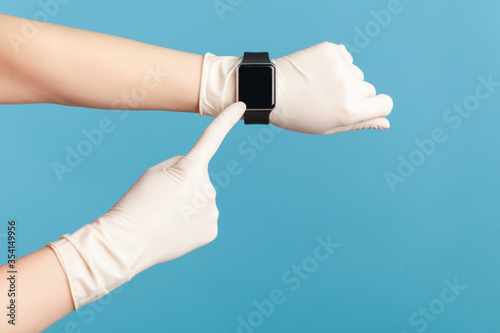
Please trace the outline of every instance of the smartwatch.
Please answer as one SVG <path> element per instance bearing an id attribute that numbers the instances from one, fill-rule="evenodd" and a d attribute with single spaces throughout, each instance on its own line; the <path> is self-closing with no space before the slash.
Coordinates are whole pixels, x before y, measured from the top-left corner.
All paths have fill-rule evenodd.
<path id="1" fill-rule="evenodd" d="M 247 108 L 244 114 L 244 124 L 269 124 L 269 115 L 274 108 L 276 103 L 276 65 L 270 61 L 268 52 L 245 52 L 243 59 L 237 69 L 237 100 L 245 103 Z"/>

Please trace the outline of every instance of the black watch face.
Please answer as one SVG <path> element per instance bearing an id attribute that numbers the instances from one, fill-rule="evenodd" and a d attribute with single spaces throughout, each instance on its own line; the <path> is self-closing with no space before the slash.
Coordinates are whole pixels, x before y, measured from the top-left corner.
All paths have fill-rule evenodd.
<path id="1" fill-rule="evenodd" d="M 248 109 L 273 109 L 275 106 L 275 75 L 276 73 L 274 65 L 240 65 L 238 72 L 238 91 L 239 101 L 243 101 L 246 105 Z"/>

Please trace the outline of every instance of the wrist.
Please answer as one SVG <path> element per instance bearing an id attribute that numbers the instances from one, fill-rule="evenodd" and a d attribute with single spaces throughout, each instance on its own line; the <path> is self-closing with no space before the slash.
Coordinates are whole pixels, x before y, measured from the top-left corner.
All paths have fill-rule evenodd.
<path id="1" fill-rule="evenodd" d="M 71 235 L 67 234 L 62 236 L 59 240 L 48 244 L 55 252 L 65 272 L 70 288 L 75 310 L 102 297 L 114 289 L 127 282 L 135 275 L 146 268 L 140 266 L 141 249 L 135 237 L 134 233 L 123 227 L 119 221 L 105 215 L 92 223 L 84 226 Z"/>
<path id="2" fill-rule="evenodd" d="M 199 99 L 199 112 L 201 117 L 207 115 L 215 117 L 228 106 L 236 102 L 236 71 L 239 64 L 242 60 L 242 57 L 228 56 L 216 56 L 210 53 L 205 53 L 203 60 Z"/>

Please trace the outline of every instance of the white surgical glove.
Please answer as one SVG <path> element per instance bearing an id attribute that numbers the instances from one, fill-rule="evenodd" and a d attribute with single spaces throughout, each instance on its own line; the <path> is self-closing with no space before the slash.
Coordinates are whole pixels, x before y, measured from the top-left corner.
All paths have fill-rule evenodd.
<path id="1" fill-rule="evenodd" d="M 389 129 L 389 122 L 385 117 L 391 112 L 393 105 L 392 99 L 386 95 L 377 95 L 373 85 L 364 81 L 363 72 L 353 64 L 353 59 L 344 46 L 324 42 L 286 56 L 273 60 L 277 68 L 277 95 L 276 108 L 270 113 L 270 122 L 282 128 L 294 131 L 313 134 L 330 134 L 361 129 Z M 199 110 L 201 116 L 207 115 L 215 116 L 228 105 L 236 102 L 236 71 L 238 64 L 242 62 L 242 57 L 218 56 L 208 53 L 204 56 L 200 91 Z"/>
<path id="2" fill-rule="evenodd" d="M 75 309 L 98 299 L 127 281 L 140 272 L 154 265 L 175 259 L 214 240 L 217 234 L 218 211 L 215 200 L 215 190 L 210 181 L 208 171 L 208 164 L 226 135 L 242 116 L 246 105 L 240 102 L 230 106 L 209 125 L 191 151 L 186 156 L 176 156 L 148 169 L 117 203 L 112 209 L 92 223 L 87 225 L 70 235 L 63 235 L 58 241 L 48 244 L 56 253 L 66 273 L 74 303 Z"/>

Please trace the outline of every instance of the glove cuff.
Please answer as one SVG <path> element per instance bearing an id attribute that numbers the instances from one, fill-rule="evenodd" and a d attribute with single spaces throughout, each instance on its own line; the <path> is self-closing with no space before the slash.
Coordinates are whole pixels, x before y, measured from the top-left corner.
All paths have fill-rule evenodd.
<path id="1" fill-rule="evenodd" d="M 228 106 L 236 102 L 236 69 L 243 57 L 225 56 L 217 56 L 208 52 L 204 56 L 202 66 L 202 70 L 199 100 L 199 112 L 201 117 L 207 115 L 215 117 Z"/>
<path id="2" fill-rule="evenodd" d="M 124 252 L 113 240 L 108 230 L 104 229 L 98 219 L 96 222 L 86 225 L 71 235 L 63 235 L 58 241 L 49 243 L 47 246 L 52 248 L 56 254 L 65 272 L 69 285 L 74 305 L 75 310 L 100 298 L 121 285 L 129 281 L 133 276 L 126 256 L 127 251 Z"/>

